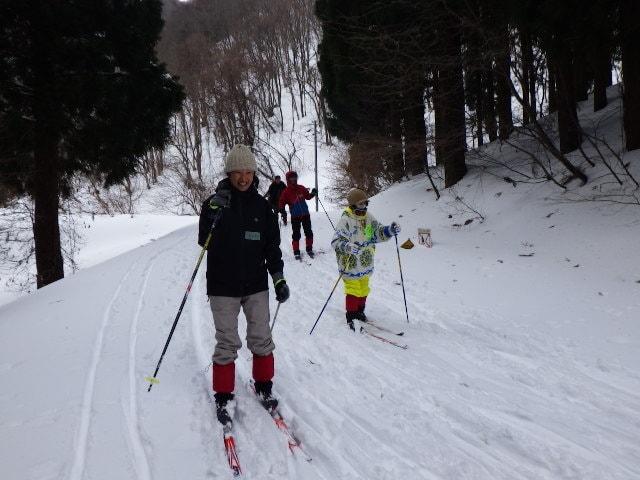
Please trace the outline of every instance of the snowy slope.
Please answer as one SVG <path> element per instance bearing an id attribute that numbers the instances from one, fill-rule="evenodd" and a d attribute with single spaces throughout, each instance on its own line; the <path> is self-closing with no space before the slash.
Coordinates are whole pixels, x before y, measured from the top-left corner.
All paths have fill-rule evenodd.
<path id="1" fill-rule="evenodd" d="M 334 258 L 329 249 L 332 228 L 323 212 L 313 215 L 316 246 L 327 251 L 308 262 L 294 262 L 290 249 L 290 229 L 282 228 L 285 271 L 293 295 L 281 308 L 275 329 L 277 373 L 275 387 L 286 415 L 313 459 L 310 463 L 289 454 L 285 440 L 246 388 L 251 372 L 250 353 L 243 347 L 237 363 L 237 444 L 246 479 L 640 479 L 640 262 L 637 253 L 640 223 L 637 207 L 611 208 L 551 200 L 551 187 L 513 187 L 499 180 L 485 181 L 480 192 L 473 172 L 457 191 L 484 213 L 487 221 L 454 228 L 469 217 L 449 195 L 437 202 L 421 177 L 393 187 L 373 199 L 370 211 L 383 222 L 401 221 L 401 242 L 410 236 L 417 245 L 416 228 L 427 227 L 433 230 L 434 246 L 401 251 L 410 322 L 406 323 L 394 241 L 379 246 L 368 316 L 407 333 L 393 338 L 409 345 L 405 351 L 346 330 L 342 289 L 338 288 L 312 336 L 308 333 L 338 276 Z M 161 382 L 148 393 L 144 377 L 152 374 L 199 252 L 193 225 L 72 276 L 0 308 L 0 459 L 3 480 L 230 478 L 212 405 L 209 362 L 213 346 L 212 322 L 204 291 L 204 269 L 199 275 L 158 376 Z M 330 211 L 334 224 L 340 211 Z"/>
<path id="2" fill-rule="evenodd" d="M 75 230 L 78 237 L 77 251 L 74 257 L 78 269 L 87 268 L 143 245 L 184 226 L 197 223 L 197 216 L 187 216 L 152 214 L 121 215 L 100 215 L 74 214 Z M 25 271 L 16 272 L 10 265 L 0 265 L 0 305 L 6 304 L 23 296 L 35 289 L 35 264 Z M 17 282 L 26 284 L 26 288 L 9 288 L 12 279 Z M 66 269 L 66 276 L 74 275 L 67 264 Z M 26 228 L 30 229 L 30 220 L 25 218 Z"/>

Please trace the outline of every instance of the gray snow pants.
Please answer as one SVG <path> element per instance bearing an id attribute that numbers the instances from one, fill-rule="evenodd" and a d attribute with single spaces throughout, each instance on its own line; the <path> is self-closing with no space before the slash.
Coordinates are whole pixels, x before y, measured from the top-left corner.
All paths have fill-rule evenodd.
<path id="1" fill-rule="evenodd" d="M 237 357 L 237 350 L 243 346 L 238 332 L 238 317 L 241 306 L 247 320 L 246 339 L 249 350 L 259 356 L 265 356 L 272 352 L 275 348 L 270 331 L 269 292 L 266 290 L 248 296 L 240 297 L 209 296 L 216 332 L 216 345 L 212 359 L 214 364 L 223 365 L 233 362 Z"/>

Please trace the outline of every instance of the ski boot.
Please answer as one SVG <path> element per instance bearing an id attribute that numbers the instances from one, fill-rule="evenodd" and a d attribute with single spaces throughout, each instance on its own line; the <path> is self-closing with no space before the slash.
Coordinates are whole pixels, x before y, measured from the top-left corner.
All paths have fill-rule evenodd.
<path id="1" fill-rule="evenodd" d="M 354 320 L 357 319 L 357 312 L 350 311 L 346 311 L 346 321 L 348 326 L 351 330 L 355 332 L 355 329 Z"/>
<path id="2" fill-rule="evenodd" d="M 278 400 L 273 396 L 272 391 L 272 381 L 260 382 L 256 381 L 254 385 L 256 394 L 260 402 L 267 411 L 271 412 L 277 408 L 278 404 Z"/>
<path id="3" fill-rule="evenodd" d="M 217 393 L 214 395 L 216 406 L 216 415 L 219 422 L 224 426 L 231 424 L 235 406 L 234 397 L 234 393 Z"/>
<path id="4" fill-rule="evenodd" d="M 356 312 L 355 313 L 355 318 L 363 322 L 367 322 L 367 317 L 364 312 L 365 307 L 359 307 L 358 311 Z"/>
<path id="5" fill-rule="evenodd" d="M 301 254 L 299 250 L 294 250 L 294 258 L 297 260 L 301 260 Z"/>
<path id="6" fill-rule="evenodd" d="M 308 256 L 313 259 L 315 256 L 315 254 L 312 248 L 310 247 L 309 246 L 306 250 Z"/>

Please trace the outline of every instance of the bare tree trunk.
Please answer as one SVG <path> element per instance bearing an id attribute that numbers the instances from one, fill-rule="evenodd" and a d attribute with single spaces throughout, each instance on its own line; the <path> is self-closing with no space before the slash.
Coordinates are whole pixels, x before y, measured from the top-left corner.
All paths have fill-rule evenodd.
<path id="1" fill-rule="evenodd" d="M 554 60 L 556 65 L 557 79 L 558 103 L 558 126 L 560 142 L 560 150 L 562 154 L 576 150 L 581 143 L 581 130 L 578 122 L 576 101 L 574 89 L 574 69 L 572 63 L 572 53 L 566 48 L 560 46 Z"/>
<path id="2" fill-rule="evenodd" d="M 530 120 L 536 120 L 538 115 L 537 100 L 537 69 L 533 54 L 533 46 L 531 43 L 529 52 L 531 55 L 531 59 L 529 65 L 529 82 L 530 98 L 529 102 L 531 107 Z"/>
<path id="3" fill-rule="evenodd" d="M 593 103 L 594 107 L 594 112 L 602 109 L 607 106 L 607 98 L 606 93 L 607 87 L 607 83 L 611 81 L 611 63 L 609 49 L 607 45 L 601 42 L 592 53 L 592 55 L 594 66 L 594 99 Z"/>
<path id="4" fill-rule="evenodd" d="M 624 108 L 623 116 L 627 150 L 631 151 L 640 148 L 640 37 L 637 33 L 637 22 L 640 17 L 640 4 L 635 0 L 622 0 L 621 5 L 621 13 L 623 37 L 622 44 L 622 69 L 624 88 L 623 104 Z"/>
<path id="5" fill-rule="evenodd" d="M 549 78 L 548 84 L 549 102 L 549 113 L 553 113 L 557 111 L 558 107 L 557 102 L 558 102 L 557 85 L 557 78 L 555 64 L 552 59 L 550 55 L 547 55 L 548 78 Z"/>
<path id="6" fill-rule="evenodd" d="M 202 110 L 199 108 L 200 104 L 200 100 L 194 100 L 191 122 L 192 138 L 191 142 L 192 144 L 192 152 L 193 157 L 192 160 L 199 180 L 202 181 L 202 160 L 203 148 L 202 127 L 203 121 Z"/>
<path id="7" fill-rule="evenodd" d="M 483 101 L 484 99 L 482 77 L 482 73 L 480 70 L 476 70 L 473 74 L 473 88 L 475 92 L 475 105 L 476 117 L 475 121 L 476 127 L 476 137 L 478 142 L 478 146 L 482 146 L 484 142 L 483 121 L 484 115 Z"/>
<path id="8" fill-rule="evenodd" d="M 444 55 L 447 60 L 440 68 L 439 72 L 436 108 L 440 111 L 441 128 L 436 127 L 436 144 L 440 146 L 436 153 L 442 155 L 445 173 L 445 188 L 452 186 L 465 176 L 467 169 L 465 161 L 466 139 L 465 104 L 461 50 L 461 40 L 455 17 L 449 17 L 450 24 L 441 32 L 441 39 Z"/>
<path id="9" fill-rule="evenodd" d="M 510 66 L 511 62 L 510 57 L 509 34 L 508 29 L 504 27 L 500 37 L 499 53 L 495 56 L 496 68 L 496 82 L 497 104 L 499 127 L 499 138 L 503 140 L 507 139 L 513 130 L 513 123 L 511 101 L 511 92 L 509 84 L 510 70 Z"/>
<path id="10" fill-rule="evenodd" d="M 412 94 L 411 103 L 404 115 L 405 145 L 405 156 L 406 168 L 408 172 L 413 175 L 419 174 L 424 172 L 424 153 L 426 149 L 426 130 L 424 118 L 425 110 L 424 101 L 423 88 L 419 88 Z"/>
<path id="11" fill-rule="evenodd" d="M 43 128 L 34 153 L 34 159 L 37 172 L 32 194 L 35 206 L 33 230 L 34 235 L 37 276 L 37 288 L 43 287 L 64 277 L 64 264 L 61 250 L 59 220 L 59 192 L 57 165 L 57 154 L 55 138 L 51 138 Z"/>
<path id="12" fill-rule="evenodd" d="M 58 112 L 50 97 L 49 82 L 54 75 L 50 63 L 50 42 L 47 36 L 47 29 L 35 27 L 36 37 L 32 45 L 35 66 L 34 71 L 35 84 L 33 93 L 35 129 L 34 166 L 37 174 L 32 177 L 36 180 L 31 187 L 31 194 L 35 203 L 33 228 L 37 275 L 37 288 L 41 288 L 64 277 L 64 265 L 61 248 L 59 221 L 59 177 L 58 134 Z"/>
<path id="13" fill-rule="evenodd" d="M 444 101 L 440 98 L 444 95 L 442 91 L 443 87 L 441 84 L 440 73 L 437 69 L 433 69 L 433 100 L 435 137 L 434 140 L 434 152 L 436 160 L 436 165 L 444 165 L 445 156 L 443 151 L 444 135 L 445 128 L 443 112 L 441 105 Z"/>
<path id="14" fill-rule="evenodd" d="M 583 51 L 574 52 L 572 62 L 573 63 L 574 77 L 574 91 L 576 102 L 586 101 L 588 98 L 588 94 L 591 74 L 588 70 L 588 64 L 586 56 Z"/>
<path id="15" fill-rule="evenodd" d="M 531 106 L 531 98 L 530 89 L 531 85 L 530 76 L 532 68 L 531 64 L 533 63 L 533 53 L 531 49 L 531 37 L 527 32 L 520 28 L 520 48 L 521 62 L 520 69 L 522 77 L 521 79 L 522 91 L 522 100 L 524 100 L 524 104 L 522 106 L 522 123 L 526 125 L 531 122 L 532 118 L 531 109 L 535 107 L 535 103 Z"/>
<path id="16" fill-rule="evenodd" d="M 529 33 L 521 30 L 520 35 L 521 54 L 522 62 L 521 69 L 522 79 L 523 99 L 525 103 L 523 106 L 523 123 L 527 124 L 536 118 L 535 73 L 533 62 L 533 54 L 531 37 Z"/>
<path id="17" fill-rule="evenodd" d="M 483 72 L 483 101 L 484 121 L 490 143 L 498 138 L 498 134 L 495 109 L 495 99 L 494 76 L 491 62 L 489 62 Z"/>
<path id="18" fill-rule="evenodd" d="M 402 142 L 403 131 L 404 127 L 403 122 L 404 120 L 398 111 L 391 113 L 391 118 L 389 122 L 388 135 L 389 139 L 386 150 L 387 154 L 388 164 L 387 170 L 390 175 L 391 180 L 395 182 L 401 180 L 406 173 L 406 170 L 404 162 L 404 154 Z"/>

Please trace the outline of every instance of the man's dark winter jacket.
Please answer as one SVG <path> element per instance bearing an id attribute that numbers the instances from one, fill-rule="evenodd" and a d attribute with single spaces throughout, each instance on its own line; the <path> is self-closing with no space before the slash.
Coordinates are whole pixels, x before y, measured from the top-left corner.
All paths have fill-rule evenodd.
<path id="1" fill-rule="evenodd" d="M 279 199 L 281 194 L 285 190 L 286 186 L 284 182 L 281 181 L 277 183 L 272 182 L 267 192 L 267 197 L 269 202 L 272 206 L 274 210 L 279 210 Z"/>
<path id="2" fill-rule="evenodd" d="M 217 214 L 221 212 L 207 250 L 207 295 L 238 297 L 250 295 L 268 289 L 268 278 L 267 271 L 272 275 L 283 271 L 282 254 L 280 248 L 280 235 L 276 216 L 269 204 L 257 191 L 257 179 L 246 193 L 233 188 L 228 178 L 219 183 L 214 194 L 205 201 L 200 214 L 198 243 L 203 247 L 209 232 L 213 221 Z M 226 207 L 215 207 L 225 203 L 224 199 L 230 197 L 230 204 Z"/>

